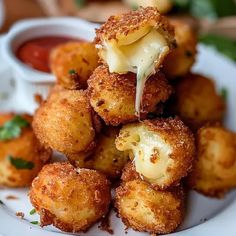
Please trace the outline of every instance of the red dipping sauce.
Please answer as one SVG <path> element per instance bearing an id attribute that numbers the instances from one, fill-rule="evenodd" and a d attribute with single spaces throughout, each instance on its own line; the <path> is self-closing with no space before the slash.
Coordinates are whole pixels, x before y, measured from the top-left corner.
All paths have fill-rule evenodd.
<path id="1" fill-rule="evenodd" d="M 51 50 L 57 46 L 61 44 L 65 43 L 69 41 L 80 41 L 80 40 L 73 38 L 58 36 L 48 36 L 44 37 L 41 37 L 32 39 L 24 43 L 17 49 L 16 54 L 17 58 L 29 66 L 37 70 L 48 73 L 51 72 L 49 62 L 49 58 Z"/>

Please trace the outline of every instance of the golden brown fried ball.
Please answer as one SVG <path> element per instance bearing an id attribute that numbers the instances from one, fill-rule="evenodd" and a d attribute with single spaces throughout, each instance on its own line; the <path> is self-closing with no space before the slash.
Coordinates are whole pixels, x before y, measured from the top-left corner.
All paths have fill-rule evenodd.
<path id="1" fill-rule="evenodd" d="M 53 50 L 50 58 L 50 62 L 52 71 L 55 75 L 59 84 L 68 89 L 76 89 L 87 88 L 87 79 L 89 78 L 93 71 L 98 65 L 98 58 L 97 51 L 94 44 L 89 42 L 69 42 L 62 45 Z"/>
<path id="2" fill-rule="evenodd" d="M 99 128 L 99 121 L 94 114 L 90 105 L 89 102 L 86 91 L 78 90 L 66 90 L 58 86 L 56 86 L 49 97 L 47 101 L 44 102 L 36 112 L 34 117 L 33 126 L 35 132 L 42 144 L 65 154 L 72 154 L 91 150 L 95 144 L 95 140 L 96 132 Z"/>
<path id="3" fill-rule="evenodd" d="M 143 231 L 148 232 L 152 234 L 162 234 L 169 233 L 175 230 L 180 224 L 183 220 L 184 214 L 184 194 L 183 189 L 179 186 L 171 190 L 159 191 L 155 190 L 147 183 L 141 180 L 136 179 L 136 180 L 125 182 L 123 182 L 121 186 L 116 189 L 115 205 L 118 211 L 119 215 L 126 226 L 138 231 Z"/>
<path id="4" fill-rule="evenodd" d="M 92 106 L 99 116 L 104 120 L 107 125 L 111 125 L 116 126 L 120 124 L 123 124 L 138 120 L 138 118 L 135 114 L 135 101 L 136 81 L 136 77 L 134 73 L 129 73 L 124 75 L 120 75 L 115 73 L 109 73 L 107 66 L 102 65 L 97 68 L 94 72 L 90 78 L 88 82 L 89 86 L 90 102 Z M 143 96 L 142 105 L 142 109 L 141 118 L 147 117 L 148 113 L 154 113 L 158 111 L 158 105 L 166 101 L 169 97 L 172 91 L 171 86 L 167 82 L 167 81 L 162 73 L 159 73 L 154 76 L 150 77 L 146 83 Z"/>
<path id="5" fill-rule="evenodd" d="M 108 210 L 111 198 L 110 189 L 110 184 L 104 175 L 94 170 L 82 169 L 76 169 L 68 163 L 53 163 L 45 166 L 39 174 L 37 178 L 34 179 L 29 194 L 30 199 L 32 204 L 40 215 L 41 226 L 46 226 L 52 224 L 61 230 L 74 233 L 86 230 L 104 216 L 105 216 Z"/>
<path id="6" fill-rule="evenodd" d="M 20 136 L 6 141 L 0 141 L 0 185 L 10 187 L 23 187 L 30 186 L 32 181 L 46 162 L 50 159 L 52 153 L 50 149 L 46 149 L 41 146 L 39 142 L 36 138 L 30 125 L 32 121 L 32 117 L 28 115 L 21 115 L 22 119 L 26 120 L 29 124 L 29 126 L 22 128 Z M 12 120 L 16 115 L 9 113 L 7 114 L 0 114 L 0 126 L 3 126 L 7 122 Z"/>
<path id="7" fill-rule="evenodd" d="M 189 74 L 180 81 L 179 82 L 176 87 L 176 91 L 174 109 L 176 113 L 180 116 L 187 125 L 194 130 L 195 130 L 207 123 L 210 122 L 222 121 L 225 111 L 226 107 L 224 99 L 221 96 L 217 94 L 214 82 L 210 79 L 201 75 L 195 74 Z"/>
<path id="8" fill-rule="evenodd" d="M 197 36 L 196 34 L 191 28 L 188 24 L 178 20 L 172 20 L 170 21 L 173 26 L 174 26 L 175 30 L 175 40 L 176 38 L 177 47 L 169 53 L 164 61 L 163 68 L 163 69 L 165 73 L 168 77 L 173 78 L 185 75 L 188 71 L 189 72 L 193 64 L 194 64 L 197 51 Z"/>
<path id="9" fill-rule="evenodd" d="M 189 177 L 189 183 L 191 187 L 204 194 L 210 196 L 215 197 L 219 197 L 223 196 L 226 192 L 232 188 L 236 187 L 236 134 L 227 130 L 220 126 L 214 125 L 216 126 L 207 126 L 202 128 L 198 131 L 197 138 L 197 159 L 194 166 L 193 170 Z"/>
<path id="10" fill-rule="evenodd" d="M 115 140 L 119 133 L 120 128 L 114 127 L 106 127 L 100 134 L 97 139 L 96 147 L 90 155 L 83 157 L 80 155 L 72 155 L 68 157 L 72 164 L 78 167 L 88 168 L 97 170 L 103 173 L 108 177 L 113 179 L 114 178 L 120 177 L 123 168 L 129 159 L 129 156 L 127 152 L 118 151 L 115 145 Z"/>
<path id="11" fill-rule="evenodd" d="M 125 125 L 121 130 L 119 135 L 116 140 L 116 146 L 119 151 L 130 151 L 130 155 L 134 163 L 136 171 L 141 175 L 143 179 L 150 183 L 155 189 L 165 189 L 178 183 L 182 177 L 186 176 L 191 169 L 193 160 L 195 153 L 195 143 L 193 135 L 189 129 L 184 125 L 182 121 L 177 118 L 170 118 L 166 119 L 146 120 L 142 122 Z"/>

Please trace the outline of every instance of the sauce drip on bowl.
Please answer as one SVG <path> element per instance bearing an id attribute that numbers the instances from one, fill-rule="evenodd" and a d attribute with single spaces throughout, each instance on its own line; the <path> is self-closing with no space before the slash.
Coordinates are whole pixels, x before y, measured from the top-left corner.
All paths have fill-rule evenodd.
<path id="1" fill-rule="evenodd" d="M 40 71 L 49 73 L 51 71 L 50 69 L 49 58 L 51 50 L 57 46 L 64 43 L 71 41 L 81 41 L 81 40 L 73 38 L 60 36 L 45 36 L 47 37 L 42 37 L 31 39 L 30 40 L 25 42 L 17 49 L 16 54 L 17 58 L 24 63 L 33 68 Z"/>

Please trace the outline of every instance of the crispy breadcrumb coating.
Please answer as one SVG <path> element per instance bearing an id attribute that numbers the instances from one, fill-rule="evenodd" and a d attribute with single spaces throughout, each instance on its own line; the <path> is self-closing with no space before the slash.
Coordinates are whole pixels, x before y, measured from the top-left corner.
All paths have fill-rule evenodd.
<path id="1" fill-rule="evenodd" d="M 194 64 L 197 51 L 197 36 L 196 34 L 187 23 L 185 23 L 179 20 L 170 20 L 170 23 L 174 26 L 175 30 L 175 37 L 177 45 L 177 47 L 171 52 L 167 56 L 164 62 L 163 66 L 163 70 L 167 76 L 171 78 L 175 78 L 181 76 L 183 76 L 189 72 L 193 64 Z"/>
<path id="2" fill-rule="evenodd" d="M 155 190 L 147 183 L 144 181 L 136 179 L 132 181 L 124 182 L 116 189 L 115 206 L 117 209 L 119 215 L 126 226 L 138 231 L 144 232 L 148 232 L 152 234 L 164 234 L 172 232 L 178 227 L 183 220 L 184 214 L 184 192 L 182 187 L 178 186 L 170 190 L 161 191 Z"/>
<path id="3" fill-rule="evenodd" d="M 55 163 L 44 166 L 37 178 L 34 179 L 29 194 L 31 202 L 40 216 L 41 226 L 46 226 L 52 224 L 56 227 L 64 231 L 74 233 L 87 230 L 91 226 L 100 219 L 107 213 L 111 199 L 110 188 L 110 183 L 102 174 L 94 170 L 82 169 L 76 169 L 68 163 Z"/>
<path id="4" fill-rule="evenodd" d="M 36 135 L 42 144 L 65 154 L 73 154 L 91 150 L 95 145 L 95 136 L 100 127 L 100 123 L 99 120 L 94 113 L 89 103 L 89 100 L 87 96 L 87 92 L 82 90 L 66 90 L 57 85 L 53 90 L 49 97 L 39 108 L 36 112 L 34 117 L 33 126 Z"/>
<path id="5" fill-rule="evenodd" d="M 102 65 L 97 68 L 94 72 L 90 78 L 88 82 L 89 86 L 89 90 L 90 102 L 93 108 L 104 121 L 107 125 L 111 125 L 116 126 L 120 124 L 125 124 L 134 121 L 138 120 L 138 118 L 135 114 L 135 95 L 136 79 L 135 74 L 131 73 L 126 74 L 122 75 L 115 73 L 109 73 L 107 66 Z M 143 119 L 147 117 L 149 113 L 153 113 L 158 112 L 158 106 L 165 102 L 169 97 L 172 92 L 172 87 L 170 86 L 162 73 L 158 73 L 150 78 L 146 83 L 143 96 L 142 102 L 143 106 L 142 107 L 141 118 Z"/>
<path id="6" fill-rule="evenodd" d="M 128 161 L 129 160 L 129 156 L 127 152 L 122 152 L 118 150 L 115 145 L 115 140 L 119 133 L 120 128 L 116 127 L 107 127 L 102 130 L 97 139 L 96 147 L 91 153 L 84 156 L 74 154 L 67 156 L 71 163 L 76 166 L 85 168 L 94 169 L 99 171 L 103 173 L 112 180 L 121 176 L 121 172 L 123 168 Z"/>
<path id="7" fill-rule="evenodd" d="M 197 158 L 193 170 L 188 179 L 189 185 L 194 189 L 208 196 L 215 197 L 223 197 L 225 193 L 231 189 L 236 187 L 236 134 L 230 131 L 219 125 L 210 125 L 202 128 L 198 131 L 197 136 Z"/>
<path id="8" fill-rule="evenodd" d="M 221 96 L 217 94 L 216 88 L 214 82 L 210 79 L 204 76 L 197 74 L 187 74 L 182 80 L 178 82 L 176 88 L 175 101 L 173 107 L 175 114 L 179 115 L 183 120 L 191 129 L 196 130 L 201 127 L 205 124 L 209 122 L 214 122 L 218 121 L 221 122 L 223 118 L 225 113 L 226 105 L 224 100 Z"/>
<path id="9" fill-rule="evenodd" d="M 98 65 L 98 58 L 97 51 L 94 44 L 89 42 L 69 42 L 59 46 L 52 51 L 50 58 L 50 65 L 53 73 L 57 78 L 58 83 L 62 86 L 67 89 L 76 89 L 87 88 L 87 79 L 89 78 L 93 71 Z"/>

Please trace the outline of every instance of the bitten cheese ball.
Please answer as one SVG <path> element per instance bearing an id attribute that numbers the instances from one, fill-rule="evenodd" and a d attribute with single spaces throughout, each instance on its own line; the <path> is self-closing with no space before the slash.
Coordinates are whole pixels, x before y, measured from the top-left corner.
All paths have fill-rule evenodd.
<path id="1" fill-rule="evenodd" d="M 66 90 L 57 85 L 52 92 L 49 97 L 39 108 L 36 112 L 34 117 L 33 126 L 36 135 L 42 144 L 65 154 L 71 154 L 90 151 L 95 145 L 95 136 L 100 127 L 100 121 L 96 117 L 89 103 L 89 100 L 87 96 L 87 92 L 82 90 Z"/>
<path id="2" fill-rule="evenodd" d="M 164 234 L 172 232 L 178 227 L 183 220 L 184 214 L 184 192 L 182 188 L 178 186 L 170 190 L 160 191 L 155 190 L 147 183 L 140 179 L 121 183 L 123 184 L 116 189 L 115 204 L 119 215 L 126 226 L 138 231 L 144 231 L 153 234 Z"/>
<path id="3" fill-rule="evenodd" d="M 138 120 L 138 118 L 135 113 L 135 104 L 136 78 L 135 74 L 131 73 L 126 74 L 122 75 L 115 73 L 110 73 L 106 66 L 102 65 L 97 68 L 94 72 L 90 78 L 88 82 L 89 86 L 90 102 L 93 108 L 104 121 L 107 125 L 111 125 L 116 126 L 120 124 L 123 124 Z M 162 106 L 160 105 L 167 100 L 172 92 L 172 88 L 170 86 L 162 73 L 159 73 L 149 78 L 149 79 L 146 83 L 142 100 L 142 106 L 141 117 L 142 119 L 148 116 L 149 113 L 158 113 L 158 106 Z"/>
<path id="4" fill-rule="evenodd" d="M 71 163 L 78 167 L 88 168 L 97 170 L 103 173 L 108 177 L 112 179 L 119 177 L 123 168 L 129 159 L 129 156 L 127 152 L 122 152 L 118 150 L 115 145 L 115 140 L 119 133 L 120 128 L 114 127 L 107 127 L 102 130 L 100 135 L 98 135 L 96 146 L 92 153 L 84 156 L 78 155 L 72 155 L 68 157 Z"/>
<path id="5" fill-rule="evenodd" d="M 217 93 L 214 82 L 210 79 L 201 75 L 195 74 L 189 74 L 179 81 L 176 87 L 175 102 L 173 106 L 175 111 L 183 120 L 187 125 L 194 130 L 196 130 L 201 127 L 206 123 L 211 122 L 222 121 L 224 116 L 226 107 L 224 99 L 219 95 Z"/>
<path id="6" fill-rule="evenodd" d="M 188 179 L 188 182 L 191 187 L 204 194 L 208 196 L 217 197 L 223 196 L 229 190 L 236 187 L 236 134 L 218 125 L 209 125 L 211 126 L 206 126 L 200 129 L 197 134 L 197 158 L 193 168 L 193 170 Z"/>
<path id="7" fill-rule="evenodd" d="M 37 178 L 34 179 L 29 194 L 30 199 L 32 204 L 40 216 L 41 226 L 46 226 L 52 224 L 56 227 L 64 231 L 74 233 L 84 231 L 86 230 L 105 215 L 108 211 L 111 198 L 109 182 L 104 175 L 94 170 L 82 169 L 76 169 L 68 163 L 55 163 L 44 166 Z"/>
<path id="8" fill-rule="evenodd" d="M 142 176 L 142 178 L 151 184 L 156 189 L 165 189 L 178 183 L 182 177 L 186 176 L 191 169 L 195 153 L 195 141 L 192 132 L 184 125 L 182 121 L 177 118 L 169 118 L 165 119 L 147 120 L 142 122 L 125 125 L 121 130 L 119 135 L 116 140 L 116 146 L 119 151 L 130 151 L 130 156 L 134 163 L 136 171 Z"/>
<path id="9" fill-rule="evenodd" d="M 164 59 L 163 69 L 166 75 L 171 78 L 175 78 L 181 76 L 182 76 L 189 72 L 193 64 L 194 64 L 197 51 L 197 36 L 196 34 L 187 23 L 182 22 L 179 20 L 170 20 L 170 23 L 174 26 L 175 30 L 175 37 L 177 45 L 177 47 L 170 52 L 167 56 L 165 60 Z"/>
<path id="10" fill-rule="evenodd" d="M 58 83 L 62 86 L 67 89 L 76 89 L 87 88 L 87 79 L 89 78 L 93 71 L 98 65 L 98 58 L 97 51 L 94 44 L 89 42 L 69 42 L 59 46 L 53 50 L 50 59 L 50 64 L 52 71 L 57 78 Z"/>
<path id="11" fill-rule="evenodd" d="M 0 148 L 0 185 L 10 187 L 26 187 L 31 185 L 32 180 L 36 177 L 38 173 L 46 162 L 50 159 L 51 155 L 51 149 L 47 149 L 42 146 L 37 139 L 34 134 L 31 126 L 32 118 L 30 115 L 17 115 L 10 113 L 2 113 L 0 116 L 1 135 Z M 14 134 L 22 122 L 25 124 L 24 127 L 20 128 L 20 133 L 14 137 L 8 137 L 7 140 L 4 139 L 3 130 L 6 130 L 7 123 L 9 128 L 7 132 L 14 132 L 10 134 Z"/>

